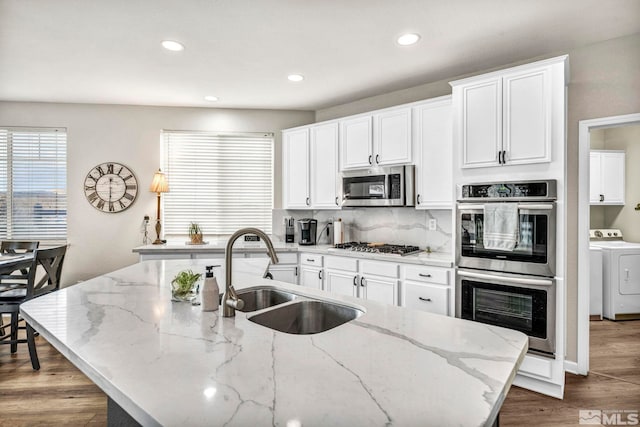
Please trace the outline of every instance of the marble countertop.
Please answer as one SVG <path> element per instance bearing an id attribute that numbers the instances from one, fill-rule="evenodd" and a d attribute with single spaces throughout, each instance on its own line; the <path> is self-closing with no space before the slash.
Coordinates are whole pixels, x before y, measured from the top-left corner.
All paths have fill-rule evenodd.
<path id="1" fill-rule="evenodd" d="M 145 261 L 22 304 L 22 313 L 28 322 L 126 411 L 144 426 L 276 425 L 301 426 L 347 425 L 351 426 L 398 425 L 479 426 L 493 423 L 527 350 L 528 337 L 519 332 L 468 321 L 356 299 L 260 278 L 267 264 L 263 259 L 234 259 L 234 282 L 238 288 L 261 284 L 282 287 L 313 298 L 322 298 L 360 308 L 366 313 L 354 321 L 315 335 L 294 335 L 278 332 L 247 320 L 255 313 L 238 312 L 235 318 L 221 318 L 217 312 L 202 312 L 199 307 L 170 301 L 170 280 L 181 269 L 203 270 L 212 260 Z M 224 271 L 218 267 L 215 272 L 222 284 Z"/>
<path id="2" fill-rule="evenodd" d="M 428 253 L 424 251 L 419 253 L 405 256 L 367 253 L 336 249 L 331 245 L 299 245 L 295 243 L 272 242 L 277 252 L 310 252 L 331 255 L 370 259 L 375 259 L 383 261 L 435 266 L 449 268 L 453 267 L 453 255 L 449 253 L 439 252 Z M 183 242 L 170 243 L 163 245 L 147 245 L 134 248 L 133 252 L 141 254 L 176 253 L 223 253 L 226 245 L 226 240 L 217 240 L 204 245 L 188 245 Z M 247 242 L 237 241 L 234 245 L 234 252 L 266 252 L 266 247 L 263 242 Z"/>

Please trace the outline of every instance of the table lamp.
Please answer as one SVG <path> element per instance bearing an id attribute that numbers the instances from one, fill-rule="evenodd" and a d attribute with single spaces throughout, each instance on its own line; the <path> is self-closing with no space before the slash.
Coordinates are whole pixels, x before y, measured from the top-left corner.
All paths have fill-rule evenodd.
<path id="1" fill-rule="evenodd" d="M 157 219 L 155 229 L 157 237 L 153 244 L 163 244 L 167 242 L 160 239 L 161 227 L 161 193 L 165 193 L 169 191 L 168 181 L 164 173 L 159 169 L 154 175 L 153 180 L 150 187 L 150 191 L 157 193 Z"/>

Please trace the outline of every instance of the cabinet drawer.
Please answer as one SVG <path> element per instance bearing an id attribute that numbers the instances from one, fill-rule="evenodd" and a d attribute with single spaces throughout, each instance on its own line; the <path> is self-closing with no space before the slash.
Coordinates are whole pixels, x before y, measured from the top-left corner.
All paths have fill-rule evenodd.
<path id="1" fill-rule="evenodd" d="M 361 263 L 361 271 L 363 275 L 373 275 L 386 277 L 397 278 L 399 270 L 399 264 L 393 263 L 384 262 L 376 261 L 372 261 L 363 260 Z"/>
<path id="2" fill-rule="evenodd" d="M 325 267 L 332 269 L 344 270 L 352 272 L 356 272 L 358 270 L 357 266 L 358 260 L 354 258 L 346 257 L 327 256 L 325 259 Z"/>
<path id="3" fill-rule="evenodd" d="M 423 282 L 434 283 L 444 285 L 450 285 L 450 270 L 436 267 L 418 266 L 406 265 L 404 267 L 406 280 L 413 280 Z"/>
<path id="4" fill-rule="evenodd" d="M 310 253 L 301 253 L 300 256 L 300 264 L 305 265 L 310 265 L 320 267 L 322 267 L 323 257 L 323 255 L 316 254 Z"/>
<path id="5" fill-rule="evenodd" d="M 414 283 L 405 281 L 403 285 L 403 306 L 405 307 L 438 314 L 448 315 L 449 299 L 449 295 L 450 289 L 446 287 L 435 285 L 430 285 L 418 283 Z"/>

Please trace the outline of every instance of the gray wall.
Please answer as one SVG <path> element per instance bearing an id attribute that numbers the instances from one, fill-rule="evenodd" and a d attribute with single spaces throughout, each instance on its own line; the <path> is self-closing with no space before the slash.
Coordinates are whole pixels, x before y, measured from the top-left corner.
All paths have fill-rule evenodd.
<path id="1" fill-rule="evenodd" d="M 153 174 L 160 164 L 160 133 L 161 129 L 260 132 L 275 132 L 274 184 L 275 206 L 280 206 L 281 189 L 281 129 L 311 123 L 314 117 L 313 112 L 293 111 L 221 109 L 78 104 L 0 102 L 0 126 L 39 126 L 66 127 L 68 134 L 68 241 L 70 245 L 63 276 L 63 284 L 70 284 L 118 269 L 136 262 L 138 258 L 130 251 L 141 244 L 142 236 L 140 229 L 144 215 L 155 218 L 155 194 L 148 191 Z M 85 199 L 83 188 L 84 178 L 91 168 L 106 161 L 117 161 L 129 166 L 136 175 L 140 187 L 138 198 L 132 206 L 124 212 L 112 214 L 96 211 Z"/>
<path id="2" fill-rule="evenodd" d="M 553 52 L 543 56 L 511 64 L 504 64 L 502 68 L 569 53 L 570 80 L 568 87 L 567 153 L 567 210 L 568 214 L 567 229 L 568 239 L 566 296 L 567 300 L 567 359 L 575 362 L 577 351 L 577 225 L 578 210 L 577 205 L 578 183 L 578 122 L 582 120 L 635 113 L 640 112 L 640 33 L 583 47 L 564 52 Z M 445 80 L 373 97 L 342 105 L 316 111 L 316 120 L 320 121 L 342 116 L 451 93 L 447 82 L 467 76 L 453 76 Z"/>

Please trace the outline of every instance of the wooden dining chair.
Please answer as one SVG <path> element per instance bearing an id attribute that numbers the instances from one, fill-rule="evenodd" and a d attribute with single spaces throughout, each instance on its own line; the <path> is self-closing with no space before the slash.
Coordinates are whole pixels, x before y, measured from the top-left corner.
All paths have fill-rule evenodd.
<path id="1" fill-rule="evenodd" d="M 40 249 L 35 251 L 33 260 L 28 270 L 27 286 L 23 288 L 16 288 L 0 291 L 0 314 L 10 314 L 11 318 L 10 326 L 10 332 L 0 337 L 0 344 L 6 344 L 11 345 L 11 353 L 16 353 L 18 343 L 27 343 L 33 369 L 38 371 L 40 367 L 35 345 L 35 330 L 25 321 L 25 327 L 19 327 L 19 313 L 20 305 L 29 300 L 60 289 L 60 279 L 67 248 L 67 245 L 48 249 Z M 18 339 L 18 329 L 26 329 L 26 339 Z"/>
<path id="2" fill-rule="evenodd" d="M 0 254 L 11 255 L 15 255 L 25 253 L 31 253 L 39 248 L 39 241 L 26 241 L 8 240 L 0 242 Z M 24 269 L 20 269 L 12 272 L 6 272 L 0 275 L 0 291 L 20 287 L 26 287 L 28 276 L 28 270 Z M 4 319 L 0 314 L 0 335 L 5 335 Z"/>

